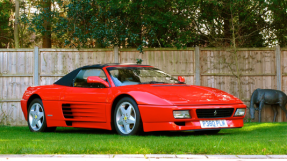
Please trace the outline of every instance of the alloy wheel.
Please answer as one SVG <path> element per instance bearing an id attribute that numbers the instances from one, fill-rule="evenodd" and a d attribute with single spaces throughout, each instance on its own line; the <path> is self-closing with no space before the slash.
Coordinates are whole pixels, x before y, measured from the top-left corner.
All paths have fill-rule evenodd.
<path id="1" fill-rule="evenodd" d="M 127 102 L 122 102 L 119 106 L 116 113 L 116 123 L 118 128 L 123 134 L 127 134 L 131 133 L 134 129 L 136 124 L 136 113 L 135 109 L 131 103 Z"/>
<path id="2" fill-rule="evenodd" d="M 37 103 L 34 103 L 31 107 L 29 113 L 29 124 L 31 128 L 35 131 L 39 131 L 43 125 L 44 121 L 44 110 L 41 104 Z"/>

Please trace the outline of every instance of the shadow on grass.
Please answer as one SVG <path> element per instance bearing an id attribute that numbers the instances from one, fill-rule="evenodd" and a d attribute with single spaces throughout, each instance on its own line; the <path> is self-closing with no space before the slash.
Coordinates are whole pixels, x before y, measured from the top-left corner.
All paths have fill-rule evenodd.
<path id="1" fill-rule="evenodd" d="M 170 137 L 185 136 L 214 136 L 219 135 L 217 136 L 224 135 L 228 135 L 232 133 L 221 132 L 216 134 L 211 134 L 207 133 L 203 134 L 197 133 L 193 131 L 161 131 L 159 132 L 149 132 L 143 133 L 139 136 L 166 136 Z"/>
<path id="2" fill-rule="evenodd" d="M 189 136 L 193 135 L 194 136 L 213 135 L 229 135 L 233 133 L 225 132 L 221 132 L 217 134 L 199 134 L 193 131 L 158 131 L 156 132 L 143 132 L 136 136 L 166 136 L 170 137 L 185 136 Z M 115 132 L 116 131 L 98 129 L 94 129 L 76 128 L 58 128 L 55 133 L 59 133 L 66 134 L 64 133 L 71 134 L 90 134 L 107 135 L 120 135 Z"/>
<path id="3" fill-rule="evenodd" d="M 188 136 L 216 136 L 235 135 L 245 134 L 258 133 L 265 133 L 266 131 L 270 131 L 271 128 L 273 132 L 274 131 L 281 131 L 287 128 L 287 123 L 248 123 L 242 128 L 227 129 L 223 129 L 217 134 L 199 134 L 193 131 L 167 131 L 149 132 L 145 132 L 138 135 L 139 136 L 165 136 L 169 137 Z M 55 133 L 68 134 L 87 134 L 106 135 L 119 135 L 114 131 L 98 129 L 77 128 L 76 128 L 58 127 Z"/>
<path id="4" fill-rule="evenodd" d="M 115 132 L 110 130 L 96 129 L 79 128 L 65 128 L 61 127 L 63 128 L 56 128 L 58 129 L 54 132 L 57 133 L 64 133 L 62 134 L 66 133 L 73 134 L 71 133 L 80 134 L 108 134 L 112 135 L 117 133 Z"/>

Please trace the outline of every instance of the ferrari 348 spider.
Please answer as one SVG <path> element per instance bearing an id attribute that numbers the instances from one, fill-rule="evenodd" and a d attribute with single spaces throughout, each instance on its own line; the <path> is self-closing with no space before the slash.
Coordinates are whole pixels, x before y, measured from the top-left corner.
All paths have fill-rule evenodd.
<path id="1" fill-rule="evenodd" d="M 237 98 L 227 93 L 217 89 L 202 86 L 188 85 L 184 83 L 184 78 L 179 76 L 177 79 L 154 67 L 147 65 L 108 64 L 100 65 L 102 64 L 81 67 L 69 73 L 51 85 L 28 87 L 23 96 L 21 103 L 22 110 L 31 132 L 38 132 L 53 131 L 58 127 L 97 128 L 110 130 L 114 129 L 121 135 L 134 135 L 141 131 L 147 132 L 156 131 L 177 131 L 184 130 L 203 131 L 207 133 L 218 133 L 220 129 L 229 128 L 238 128 L 243 126 L 243 121 L 246 111 L 246 106 Z"/>

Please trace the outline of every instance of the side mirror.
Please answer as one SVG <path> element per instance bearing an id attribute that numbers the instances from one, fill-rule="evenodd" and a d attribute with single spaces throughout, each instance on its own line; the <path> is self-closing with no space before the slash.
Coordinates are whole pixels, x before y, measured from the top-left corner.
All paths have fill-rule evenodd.
<path id="1" fill-rule="evenodd" d="M 178 76 L 178 81 L 181 83 L 185 83 L 185 78 L 181 76 Z"/>
<path id="2" fill-rule="evenodd" d="M 89 76 L 87 79 L 87 83 L 100 83 L 104 85 L 105 87 L 109 87 L 109 83 L 104 80 L 101 78 L 97 76 Z"/>

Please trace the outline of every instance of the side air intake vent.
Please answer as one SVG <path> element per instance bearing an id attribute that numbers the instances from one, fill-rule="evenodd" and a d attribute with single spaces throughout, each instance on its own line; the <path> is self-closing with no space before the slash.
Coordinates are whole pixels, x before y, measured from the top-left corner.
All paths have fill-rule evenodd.
<path id="1" fill-rule="evenodd" d="M 105 105 L 99 104 L 86 103 L 86 104 L 75 103 L 73 104 L 62 104 L 62 108 L 63 116 L 67 126 L 78 127 L 92 127 L 96 126 L 93 124 L 101 122 L 103 123 L 106 122 L 106 112 L 104 106 Z"/>
<path id="2" fill-rule="evenodd" d="M 73 114 L 69 104 L 63 104 L 62 106 L 63 114 L 65 118 L 73 118 Z"/>

